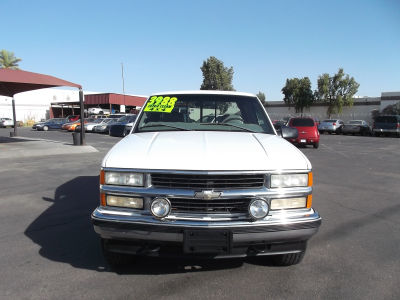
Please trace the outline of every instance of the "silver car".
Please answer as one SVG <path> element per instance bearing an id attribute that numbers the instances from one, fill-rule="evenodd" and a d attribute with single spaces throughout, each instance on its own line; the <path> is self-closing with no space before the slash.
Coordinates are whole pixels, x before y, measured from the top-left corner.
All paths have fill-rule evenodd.
<path id="1" fill-rule="evenodd" d="M 320 133 L 328 132 L 329 134 L 334 133 L 338 134 L 341 133 L 342 125 L 343 127 L 344 123 L 342 120 L 338 119 L 325 119 L 327 120 L 323 120 L 318 126 L 318 129 Z"/>
<path id="2" fill-rule="evenodd" d="M 93 127 L 92 131 L 98 133 L 109 133 L 108 130 L 108 123 L 109 123 L 116 119 L 110 118 L 106 118 L 108 119 L 102 119 L 102 122 Z"/>
<path id="3" fill-rule="evenodd" d="M 343 134 L 351 134 L 370 135 L 371 133 L 371 129 L 369 125 L 366 121 L 362 120 L 350 120 L 345 124 L 343 125 L 341 130 Z"/>

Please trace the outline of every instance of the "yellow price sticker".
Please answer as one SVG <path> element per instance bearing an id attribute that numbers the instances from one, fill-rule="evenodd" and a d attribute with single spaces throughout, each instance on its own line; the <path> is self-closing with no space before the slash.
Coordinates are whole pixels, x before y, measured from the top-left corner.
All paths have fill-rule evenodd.
<path id="1" fill-rule="evenodd" d="M 158 96 L 152 96 L 144 109 L 144 111 L 153 112 L 160 112 L 171 113 L 174 107 L 177 100 L 179 100 L 175 97 L 171 97 L 167 96 L 166 97 Z"/>

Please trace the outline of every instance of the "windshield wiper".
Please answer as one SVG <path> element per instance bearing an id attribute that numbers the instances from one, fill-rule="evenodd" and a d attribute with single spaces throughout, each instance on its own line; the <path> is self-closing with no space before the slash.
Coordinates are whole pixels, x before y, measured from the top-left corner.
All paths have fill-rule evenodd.
<path id="1" fill-rule="evenodd" d="M 248 132 L 259 133 L 256 131 L 251 130 L 247 128 L 246 128 L 236 125 L 225 123 L 200 123 L 200 125 L 209 125 L 224 126 L 228 126 L 236 128 L 241 129 Z"/>
<path id="2" fill-rule="evenodd" d="M 184 128 L 176 126 L 164 124 L 156 124 L 152 125 L 148 125 L 140 127 L 137 129 L 150 128 L 156 127 L 163 126 L 176 129 L 186 131 L 191 131 L 191 129 Z"/>

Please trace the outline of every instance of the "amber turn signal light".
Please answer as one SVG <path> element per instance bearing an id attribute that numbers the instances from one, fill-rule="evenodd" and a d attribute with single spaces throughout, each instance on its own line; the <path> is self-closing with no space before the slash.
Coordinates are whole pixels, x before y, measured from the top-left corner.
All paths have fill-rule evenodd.
<path id="1" fill-rule="evenodd" d="M 306 207 L 309 208 L 311 208 L 312 204 L 312 194 L 311 194 L 307 196 L 307 203 Z"/>
<path id="2" fill-rule="evenodd" d="M 100 178 L 100 183 L 101 185 L 105 184 L 105 174 L 104 170 L 101 170 L 100 172 L 100 176 L 99 180 Z"/>
<path id="3" fill-rule="evenodd" d="M 100 202 L 101 206 L 105 206 L 107 205 L 106 201 L 106 197 L 105 193 L 100 193 Z"/>

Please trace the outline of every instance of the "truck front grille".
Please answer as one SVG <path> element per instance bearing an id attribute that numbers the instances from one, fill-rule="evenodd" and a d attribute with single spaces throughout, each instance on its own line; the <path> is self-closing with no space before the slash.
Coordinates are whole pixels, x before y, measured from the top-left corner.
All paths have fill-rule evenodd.
<path id="1" fill-rule="evenodd" d="M 211 214 L 218 213 L 247 213 L 250 199 L 217 199 L 209 200 L 186 198 L 167 198 L 170 200 L 172 208 L 172 212 L 179 212 L 202 213 L 207 213 Z"/>
<path id="2" fill-rule="evenodd" d="M 237 175 L 199 175 L 177 174 L 151 174 L 152 184 L 154 187 L 161 188 L 178 188 L 199 190 L 206 189 L 232 189 L 255 188 L 260 188 L 264 186 L 265 177 L 263 174 Z"/>

